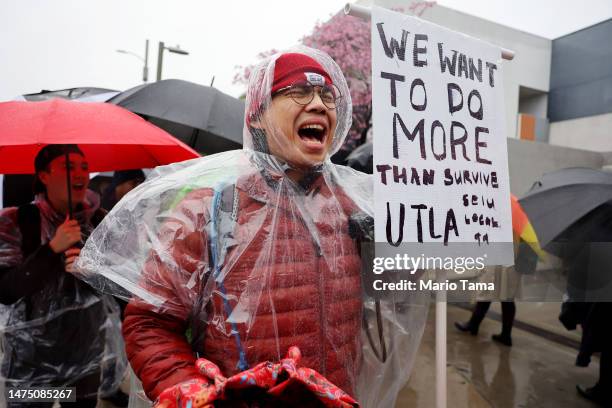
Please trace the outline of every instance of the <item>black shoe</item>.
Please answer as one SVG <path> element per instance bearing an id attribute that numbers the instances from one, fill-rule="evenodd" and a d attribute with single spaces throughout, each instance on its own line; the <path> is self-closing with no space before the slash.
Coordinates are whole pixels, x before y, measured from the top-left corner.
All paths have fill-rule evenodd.
<path id="1" fill-rule="evenodd" d="M 129 396 L 120 390 L 118 390 L 112 394 L 108 396 L 102 397 L 100 399 L 111 403 L 115 406 L 121 408 L 127 407 L 129 402 Z"/>
<path id="2" fill-rule="evenodd" d="M 512 347 L 512 341 L 510 336 L 505 336 L 501 334 L 496 334 L 498 335 L 493 334 L 495 335 L 492 335 L 492 340 L 500 343 L 509 347 Z"/>
<path id="3" fill-rule="evenodd" d="M 465 332 L 469 332 L 473 335 L 476 336 L 478 333 L 478 328 L 473 327 L 468 323 L 455 322 L 454 324 L 456 328 L 460 331 Z"/>
<path id="4" fill-rule="evenodd" d="M 612 395 L 606 396 L 601 388 L 596 385 L 588 388 L 584 386 L 580 385 L 575 385 L 579 395 L 603 407 L 610 407 L 612 403 Z"/>

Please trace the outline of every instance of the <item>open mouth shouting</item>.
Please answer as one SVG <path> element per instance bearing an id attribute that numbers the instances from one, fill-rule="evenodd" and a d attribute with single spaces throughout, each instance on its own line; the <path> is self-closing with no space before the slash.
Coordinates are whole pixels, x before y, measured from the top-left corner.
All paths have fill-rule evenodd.
<path id="1" fill-rule="evenodd" d="M 297 133 L 303 145 L 311 152 L 319 152 L 324 150 L 326 146 L 329 132 L 327 125 L 321 121 L 314 122 L 307 122 L 299 126 Z"/>
<path id="2" fill-rule="evenodd" d="M 78 192 L 82 192 L 86 190 L 86 183 L 82 182 L 73 182 L 71 185 L 73 191 Z"/>

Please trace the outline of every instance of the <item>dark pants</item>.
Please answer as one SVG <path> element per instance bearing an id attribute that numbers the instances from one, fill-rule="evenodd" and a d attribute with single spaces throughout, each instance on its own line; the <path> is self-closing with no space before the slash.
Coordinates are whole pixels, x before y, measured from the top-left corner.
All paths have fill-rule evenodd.
<path id="1" fill-rule="evenodd" d="M 612 350 L 606 349 L 601 352 L 600 359 L 600 375 L 598 383 L 598 386 L 605 390 L 612 395 Z"/>
<path id="2" fill-rule="evenodd" d="M 506 337 L 510 337 L 513 324 L 516 312 L 516 307 L 513 301 L 501 302 L 502 314 L 502 336 Z M 469 322 L 470 327 L 477 330 L 489 309 L 491 302 L 477 302 L 471 318 Z"/>

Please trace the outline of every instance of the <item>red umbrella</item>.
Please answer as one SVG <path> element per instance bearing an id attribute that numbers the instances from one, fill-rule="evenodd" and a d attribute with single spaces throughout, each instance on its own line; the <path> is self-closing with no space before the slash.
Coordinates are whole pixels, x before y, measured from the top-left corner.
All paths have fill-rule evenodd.
<path id="1" fill-rule="evenodd" d="M 166 132 L 125 109 L 111 104 L 100 103 L 75 102 L 59 99 L 53 99 L 48 101 L 36 102 L 25 102 L 19 101 L 0 103 L 0 174 L 34 174 L 34 159 L 41 148 L 48 144 L 77 144 L 86 156 L 91 172 L 142 168 L 148 168 L 199 157 L 198 153 Z"/>
<path id="2" fill-rule="evenodd" d="M 153 167 L 199 157 L 198 153 L 166 132 L 127 110 L 111 104 L 99 103 L 73 102 L 61 99 L 53 99 L 48 101 L 36 102 L 27 102 L 17 101 L 0 103 L 0 174 L 34 174 L 34 159 L 42 147 L 49 144 L 77 144 L 86 156 L 91 171 L 103 171 Z M 68 186 L 68 201 L 71 202 L 71 190 Z M 70 176 L 68 171 L 67 177 L 69 185 Z M 70 217 L 73 209 L 69 206 Z"/>

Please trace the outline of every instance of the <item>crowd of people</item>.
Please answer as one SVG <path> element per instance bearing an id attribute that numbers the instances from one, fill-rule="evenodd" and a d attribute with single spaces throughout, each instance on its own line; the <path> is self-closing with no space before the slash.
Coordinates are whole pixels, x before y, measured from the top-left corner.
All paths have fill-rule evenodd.
<path id="1" fill-rule="evenodd" d="M 417 349 L 424 320 L 410 318 L 392 303 L 381 305 L 362 298 L 360 244 L 372 237 L 372 196 L 368 176 L 331 163 L 330 156 L 340 148 L 351 124 L 351 102 L 347 84 L 338 66 L 324 53 L 306 48 L 271 56 L 253 73 L 248 91 L 243 149 L 155 170 L 142 186 L 125 195 L 145 178 L 141 170 L 116 171 L 111 184 L 98 194 L 88 189 L 89 176 L 87 159 L 77 145 L 47 145 L 36 156 L 35 202 L 5 209 L 0 214 L 0 294 L 2 325 L 2 377 L 6 387 L 76 386 L 78 406 L 95 406 L 98 397 L 124 406 L 118 387 L 126 372 L 124 345 L 131 366 L 148 396 L 158 407 L 206 406 L 216 401 L 240 401 L 261 406 L 291 405 L 299 400 L 303 406 L 341 406 L 374 405 L 373 401 L 393 403 L 410 370 L 409 361 L 391 379 L 387 376 L 408 349 Z M 383 345 L 365 344 L 361 336 L 362 329 L 377 325 Z M 10 407 L 33 406 L 29 403 L 8 401 Z M 396 342 L 397 350 L 385 345 Z M 410 347 L 399 347 L 409 339 Z"/>
<path id="2" fill-rule="evenodd" d="M 2 348 L 0 374 L 7 387 L 76 387 L 76 407 L 95 407 L 98 397 L 126 407 L 128 398 L 119 389 L 128 362 L 156 407 L 255 406 L 290 406 L 300 400 L 300 406 L 393 406 L 398 392 L 407 381 L 425 322 L 426 304 L 415 298 L 384 300 L 366 298 L 362 285 L 363 244 L 373 239 L 372 190 L 368 176 L 331 162 L 330 158 L 341 146 L 351 124 L 351 101 L 347 83 L 337 65 L 325 53 L 303 48 L 270 56 L 252 72 L 247 94 L 243 149 L 156 169 L 146 180 L 142 170 L 115 171 L 111 184 L 97 194 L 88 189 L 89 175 L 87 159 L 77 145 L 47 145 L 36 156 L 35 201 L 0 211 L 0 320 Z M 503 302 L 503 331 L 493 339 L 510 347 L 514 302 Z M 476 334 L 490 303 L 479 303 L 472 319 L 456 328 Z M 583 392 L 603 394 L 610 356 L 602 354 L 600 388 Z M 49 403 L 9 402 L 9 407 L 53 405 Z"/>

